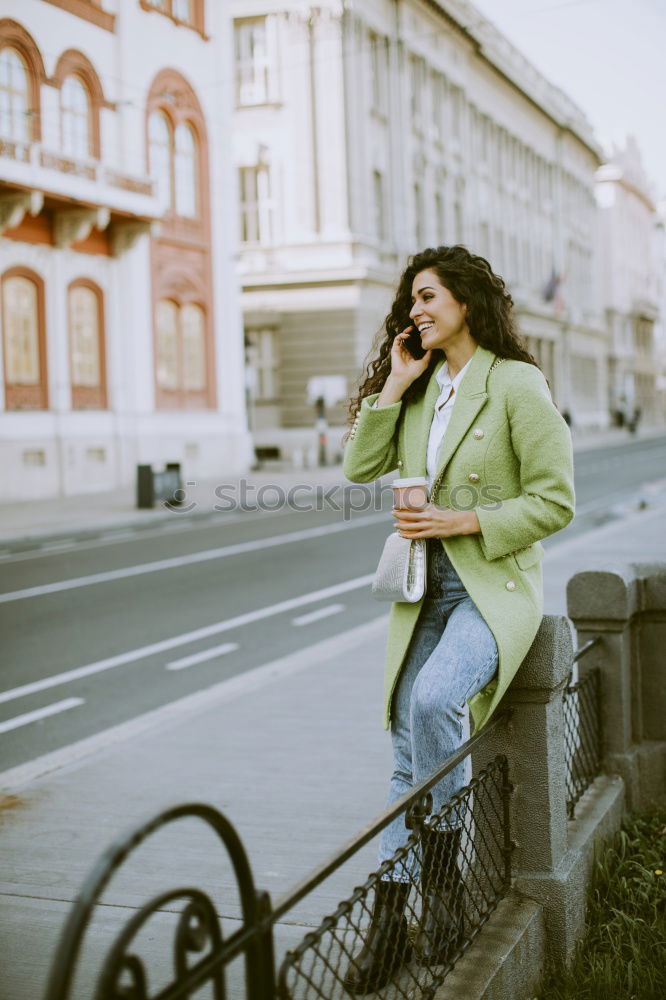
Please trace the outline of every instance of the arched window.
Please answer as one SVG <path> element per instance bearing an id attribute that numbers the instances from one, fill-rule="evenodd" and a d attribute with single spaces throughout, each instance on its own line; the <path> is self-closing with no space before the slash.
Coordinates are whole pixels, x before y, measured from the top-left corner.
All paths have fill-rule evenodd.
<path id="1" fill-rule="evenodd" d="M 7 409 L 46 409 L 47 401 L 45 369 L 44 318 L 42 286 L 36 276 L 17 268 L 7 273 L 2 279 L 2 315 Z"/>
<path id="2" fill-rule="evenodd" d="M 182 383 L 183 389 L 191 391 L 203 391 L 206 385 L 205 342 L 205 315 L 201 306 L 194 304 L 187 304 L 181 309 L 180 324 L 182 343 L 183 370 Z"/>
<path id="3" fill-rule="evenodd" d="M 77 158 L 88 158 L 91 154 L 91 120 L 90 97 L 86 88 L 79 78 L 73 75 L 67 77 L 63 82 L 61 90 L 62 149 L 65 154 Z"/>
<path id="4" fill-rule="evenodd" d="M 178 307 L 173 301 L 163 300 L 157 304 L 157 343 L 156 376 L 158 385 L 161 389 L 176 390 L 180 387 L 178 356 Z"/>
<path id="5" fill-rule="evenodd" d="M 149 168 L 151 175 L 157 180 L 157 193 L 161 202 L 171 210 L 174 205 L 172 171 L 172 141 L 170 124 L 165 114 L 158 111 L 150 115 L 148 127 L 149 145 Z"/>
<path id="6" fill-rule="evenodd" d="M 99 289 L 88 281 L 81 279 L 71 284 L 68 291 L 71 384 L 72 390 L 72 409 L 106 408 L 106 402 L 102 298 Z"/>
<path id="7" fill-rule="evenodd" d="M 30 135 L 29 124 L 29 80 L 27 68 L 19 53 L 10 47 L 5 47 L 0 52 L 0 135 L 19 141 L 28 141 Z"/>
<path id="8" fill-rule="evenodd" d="M 178 306 L 174 301 L 165 299 L 159 302 L 157 308 L 157 347 L 156 370 L 157 383 L 161 389 L 179 393 L 200 393 L 206 390 L 206 325 L 205 312 L 200 305 L 193 303 Z"/>
<path id="9" fill-rule="evenodd" d="M 196 140 L 191 126 L 183 123 L 178 126 L 175 131 L 175 160 L 174 165 L 175 187 L 175 208 L 178 215 L 192 218 L 197 216 L 197 163 Z"/>

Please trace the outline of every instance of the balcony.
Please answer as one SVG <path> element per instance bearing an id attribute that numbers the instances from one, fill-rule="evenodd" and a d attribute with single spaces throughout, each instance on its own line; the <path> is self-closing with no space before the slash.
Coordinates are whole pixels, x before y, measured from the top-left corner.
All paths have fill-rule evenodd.
<path id="1" fill-rule="evenodd" d="M 87 238 L 93 228 L 109 233 L 113 254 L 123 252 L 141 233 L 149 231 L 152 225 L 163 213 L 163 207 L 156 196 L 152 179 L 144 177 L 134 177 L 92 159 L 76 160 L 46 149 L 38 142 L 25 142 L 0 138 L 0 234 L 21 225 L 26 216 L 37 217 L 47 205 L 50 213 L 50 225 L 54 245 L 62 247 Z"/>

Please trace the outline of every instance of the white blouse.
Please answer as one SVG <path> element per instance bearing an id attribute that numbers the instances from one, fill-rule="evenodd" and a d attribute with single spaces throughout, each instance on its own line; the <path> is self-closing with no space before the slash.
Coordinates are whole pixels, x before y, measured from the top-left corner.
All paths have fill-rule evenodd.
<path id="1" fill-rule="evenodd" d="M 441 390 L 436 402 L 428 440 L 426 464 L 426 474 L 429 488 L 433 484 L 437 471 L 437 455 L 450 420 L 453 408 L 460 384 L 471 362 L 471 358 L 452 380 L 449 374 L 448 364 L 446 360 L 436 375 Z"/>

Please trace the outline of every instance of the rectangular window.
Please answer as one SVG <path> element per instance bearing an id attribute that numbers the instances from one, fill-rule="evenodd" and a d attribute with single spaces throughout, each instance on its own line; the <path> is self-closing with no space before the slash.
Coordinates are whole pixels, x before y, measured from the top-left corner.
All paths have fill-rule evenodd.
<path id="1" fill-rule="evenodd" d="M 239 174 L 241 226 L 241 242 L 248 244 L 270 244 L 273 240 L 273 208 L 271 196 L 269 167 L 264 164 L 250 167 L 240 167 Z"/>
<path id="2" fill-rule="evenodd" d="M 442 193 L 438 190 L 435 194 L 435 213 L 437 229 L 436 238 L 437 245 L 444 245 L 446 242 L 445 221 L 444 200 Z"/>
<path id="3" fill-rule="evenodd" d="M 423 249 L 424 245 L 424 229 L 423 194 L 421 184 L 417 182 L 413 188 L 414 210 L 414 232 L 417 250 Z"/>
<path id="4" fill-rule="evenodd" d="M 451 93 L 451 127 L 453 136 L 460 139 L 461 131 L 462 109 L 462 93 L 459 88 L 454 87 Z"/>
<path id="5" fill-rule="evenodd" d="M 442 107 L 441 76 L 437 73 L 433 73 L 430 78 L 431 82 L 431 116 L 432 132 L 433 138 L 437 141 L 441 140 L 442 134 L 441 127 Z"/>
<path id="6" fill-rule="evenodd" d="M 420 129 L 423 124 L 424 85 L 425 77 L 425 63 L 422 58 L 412 54 L 409 58 L 411 111 L 412 119 L 412 126 Z"/>
<path id="7" fill-rule="evenodd" d="M 246 340 L 247 363 L 252 372 L 252 393 L 255 401 L 271 401 L 278 398 L 278 365 L 277 332 L 270 328 L 255 330 L 248 330 Z"/>
<path id="8" fill-rule="evenodd" d="M 458 200 L 454 204 L 455 239 L 458 244 L 464 241 L 464 226 L 462 205 Z"/>
<path id="9" fill-rule="evenodd" d="M 376 169 L 373 173 L 373 209 L 374 213 L 373 226 L 373 234 L 380 240 L 384 240 L 386 236 L 385 207 L 384 184 L 383 174 Z"/>
<path id="10" fill-rule="evenodd" d="M 248 106 L 264 104 L 275 99 L 275 63 L 271 66 L 270 49 L 270 18 L 262 17 L 249 20 L 235 21 L 236 94 L 238 106 Z"/>
<path id="11" fill-rule="evenodd" d="M 369 32 L 369 39 L 371 86 L 371 105 L 374 110 L 382 112 L 386 110 L 388 102 L 388 76 L 387 53 L 387 43 L 386 38 L 378 36 L 373 32 Z"/>
<path id="12" fill-rule="evenodd" d="M 490 230 L 488 222 L 482 221 L 479 226 L 479 239 L 481 251 L 481 255 L 487 259 L 491 256 L 490 239 Z"/>

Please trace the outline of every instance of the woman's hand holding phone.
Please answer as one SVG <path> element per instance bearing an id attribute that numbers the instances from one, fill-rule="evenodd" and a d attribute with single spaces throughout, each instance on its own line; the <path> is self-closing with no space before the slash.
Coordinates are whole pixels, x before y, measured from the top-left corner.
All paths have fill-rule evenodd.
<path id="1" fill-rule="evenodd" d="M 391 375 L 397 380 L 405 382 L 409 385 L 427 369 L 431 356 L 431 351 L 426 351 L 420 358 L 416 358 L 410 350 L 415 332 L 420 344 L 420 339 L 414 327 L 410 326 L 395 337 L 391 351 Z"/>
<path id="2" fill-rule="evenodd" d="M 406 390 L 427 368 L 431 357 L 431 351 L 425 352 L 421 358 L 417 359 L 410 352 L 407 342 L 414 335 L 415 327 L 409 326 L 395 337 L 391 351 L 391 370 L 386 382 L 376 402 L 378 408 L 394 404 L 399 401 Z"/>

